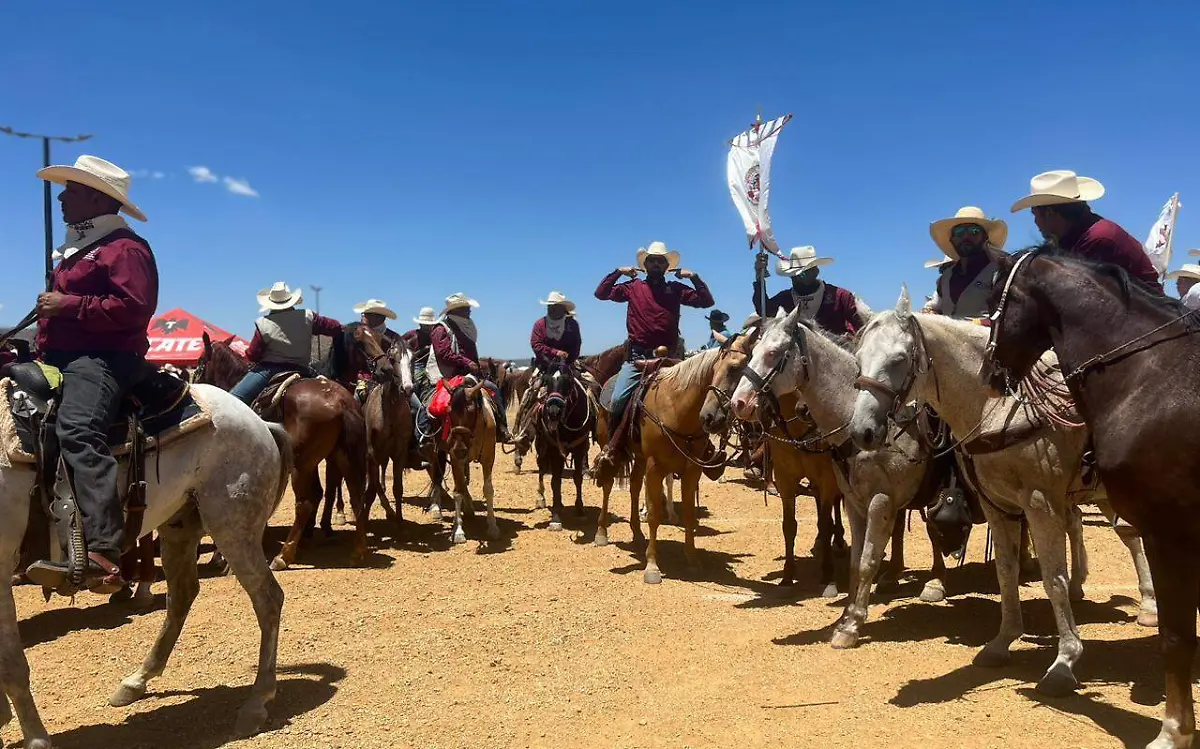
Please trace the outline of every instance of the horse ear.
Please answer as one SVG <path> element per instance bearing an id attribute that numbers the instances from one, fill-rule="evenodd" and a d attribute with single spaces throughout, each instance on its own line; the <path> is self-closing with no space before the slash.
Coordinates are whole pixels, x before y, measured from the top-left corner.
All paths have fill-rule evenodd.
<path id="1" fill-rule="evenodd" d="M 912 316 L 912 312 L 911 301 L 906 284 L 902 284 L 902 290 L 895 309 L 898 316 L 902 319 L 906 319 Z"/>
<path id="2" fill-rule="evenodd" d="M 211 353 L 212 343 L 207 331 L 202 331 L 202 338 L 204 351 L 207 353 Z"/>
<path id="3" fill-rule="evenodd" d="M 781 306 L 780 306 L 777 311 L 775 318 L 777 320 L 785 319 L 788 315 L 787 311 Z"/>

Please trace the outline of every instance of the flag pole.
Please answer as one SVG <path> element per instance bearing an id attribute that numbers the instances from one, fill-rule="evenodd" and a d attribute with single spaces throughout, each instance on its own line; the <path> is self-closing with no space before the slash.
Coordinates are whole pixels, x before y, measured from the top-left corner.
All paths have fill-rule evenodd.
<path id="1" fill-rule="evenodd" d="M 749 242 L 752 250 L 757 240 L 758 246 L 758 251 L 756 255 L 755 266 L 756 277 L 759 290 L 759 310 L 760 318 L 765 320 L 767 313 L 766 267 L 766 249 L 763 245 L 760 232 Z M 761 143 L 761 135 L 762 117 L 761 106 L 759 106 L 756 115 L 754 126 L 755 132 Z"/>

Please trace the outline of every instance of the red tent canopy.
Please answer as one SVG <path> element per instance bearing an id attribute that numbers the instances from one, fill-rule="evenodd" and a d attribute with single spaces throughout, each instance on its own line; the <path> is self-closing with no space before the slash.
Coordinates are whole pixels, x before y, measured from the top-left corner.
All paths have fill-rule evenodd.
<path id="1" fill-rule="evenodd" d="M 148 361 L 162 364 L 169 363 L 183 368 L 197 365 L 203 353 L 202 333 L 207 332 L 212 341 L 229 342 L 234 351 L 244 356 L 248 347 L 247 342 L 231 333 L 210 324 L 182 309 L 175 309 L 159 315 L 152 319 L 148 327 L 149 349 L 146 357 Z"/>

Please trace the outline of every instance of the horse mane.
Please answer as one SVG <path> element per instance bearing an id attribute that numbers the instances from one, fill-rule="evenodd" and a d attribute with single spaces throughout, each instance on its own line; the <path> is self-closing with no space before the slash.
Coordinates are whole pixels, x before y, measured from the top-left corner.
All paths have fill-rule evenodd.
<path id="1" fill-rule="evenodd" d="M 709 384 L 712 379 L 718 357 L 722 354 L 721 349 L 714 348 L 702 352 L 673 366 L 663 369 L 658 377 L 659 381 L 672 381 L 679 389 L 688 389 L 697 384 Z"/>

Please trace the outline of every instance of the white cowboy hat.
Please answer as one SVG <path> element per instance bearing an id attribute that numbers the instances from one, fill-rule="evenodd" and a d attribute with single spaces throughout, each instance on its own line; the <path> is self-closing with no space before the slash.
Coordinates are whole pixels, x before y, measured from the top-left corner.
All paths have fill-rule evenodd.
<path id="1" fill-rule="evenodd" d="M 1184 264 L 1179 270 L 1171 272 L 1167 274 L 1167 279 L 1176 279 L 1183 277 L 1200 280 L 1200 265 L 1196 264 Z"/>
<path id="2" fill-rule="evenodd" d="M 789 277 L 797 276 L 810 267 L 820 267 L 834 263 L 833 258 L 825 257 L 817 257 L 814 246 L 801 246 L 792 249 L 788 258 L 778 258 L 776 265 L 776 271 L 778 275 Z"/>
<path id="3" fill-rule="evenodd" d="M 73 166 L 60 165 L 45 167 L 36 173 L 37 177 L 55 184 L 64 185 L 68 182 L 78 183 L 98 191 L 121 202 L 122 206 L 121 211 L 133 218 L 143 222 L 147 220 L 145 215 L 128 197 L 131 180 L 131 176 L 121 168 L 103 159 L 89 155 L 80 155 Z"/>
<path id="4" fill-rule="evenodd" d="M 1002 249 L 1007 239 L 1008 228 L 1004 221 L 989 219 L 979 207 L 968 206 L 958 209 L 954 217 L 939 220 L 930 224 L 930 236 L 950 260 L 957 260 L 959 256 L 951 241 L 952 230 L 958 225 L 969 224 L 979 225 L 987 234 L 989 244 L 998 249 Z"/>
<path id="5" fill-rule="evenodd" d="M 1101 183 L 1093 179 L 1076 175 L 1072 170 L 1054 170 L 1037 175 L 1031 179 L 1031 193 L 1014 203 L 1011 209 L 1013 213 L 1032 207 L 1091 201 L 1103 197 L 1105 190 Z"/>
<path id="6" fill-rule="evenodd" d="M 953 259 L 946 257 L 927 261 L 924 264 L 925 269 L 940 268 L 953 262 Z"/>
<path id="7" fill-rule="evenodd" d="M 365 302 L 358 304 L 353 307 L 353 311 L 358 314 L 377 314 L 391 320 L 397 319 L 396 313 L 387 307 L 386 302 L 378 299 L 370 299 Z"/>
<path id="8" fill-rule="evenodd" d="M 285 282 L 280 281 L 273 284 L 271 288 L 259 291 L 257 297 L 260 307 L 268 311 L 276 311 L 289 309 L 294 307 L 302 301 L 302 289 L 292 290 Z"/>
<path id="9" fill-rule="evenodd" d="M 480 306 L 477 301 L 468 297 L 461 293 L 456 293 L 447 297 L 445 301 L 445 306 L 441 314 L 443 316 L 455 309 L 470 308 L 474 309 Z"/>
<path id="10" fill-rule="evenodd" d="M 640 248 L 637 253 L 637 266 L 644 271 L 645 269 L 645 262 L 648 257 L 662 257 L 666 259 L 668 263 L 668 271 L 673 270 L 679 267 L 680 259 L 680 253 L 676 251 L 669 251 L 664 243 L 660 241 L 655 241 L 650 244 L 648 248 Z"/>
<path id="11" fill-rule="evenodd" d="M 1189 256 L 1196 257 L 1200 257 L 1200 249 L 1193 249 L 1188 252 Z"/>
<path id="12" fill-rule="evenodd" d="M 435 311 L 432 307 L 423 307 L 420 311 L 418 317 L 412 318 L 414 322 L 420 325 L 435 325 L 440 321 Z"/>
<path id="13" fill-rule="evenodd" d="M 539 302 L 542 306 L 560 305 L 566 307 L 568 313 L 574 312 L 576 304 L 568 299 L 565 295 L 558 291 L 551 291 L 548 295 L 547 299 Z"/>

